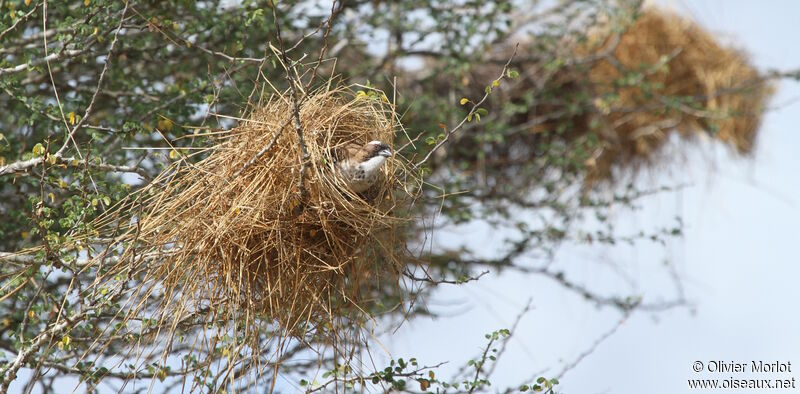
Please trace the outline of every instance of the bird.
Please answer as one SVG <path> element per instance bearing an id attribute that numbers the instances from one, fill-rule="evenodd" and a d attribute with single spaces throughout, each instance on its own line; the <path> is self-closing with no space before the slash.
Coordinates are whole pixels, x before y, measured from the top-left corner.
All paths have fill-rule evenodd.
<path id="1" fill-rule="evenodd" d="M 380 178 L 380 169 L 388 158 L 392 157 L 393 153 L 391 147 L 382 141 L 375 140 L 362 145 L 353 142 L 344 146 L 338 151 L 336 167 L 340 177 L 351 191 L 355 193 L 362 193 L 370 188 Z"/>

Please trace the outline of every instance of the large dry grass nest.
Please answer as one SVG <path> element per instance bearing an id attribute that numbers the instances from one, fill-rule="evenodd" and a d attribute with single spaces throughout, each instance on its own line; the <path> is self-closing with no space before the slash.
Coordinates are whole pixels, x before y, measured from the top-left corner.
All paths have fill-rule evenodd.
<path id="1" fill-rule="evenodd" d="M 604 48 L 613 48 L 611 56 L 593 64 L 588 73 L 596 98 L 615 94 L 617 103 L 608 105 L 600 99 L 595 103 L 600 115 L 590 118 L 600 120 L 603 151 L 598 151 L 594 176 L 609 177 L 613 163 L 628 163 L 633 166 L 650 161 L 651 155 L 664 145 L 670 133 L 675 132 L 687 137 L 705 134 L 727 144 L 742 154 L 749 153 L 754 145 L 762 114 L 773 89 L 762 78 L 743 53 L 723 45 L 713 36 L 695 23 L 671 13 L 656 9 L 645 9 L 630 27 L 614 43 L 614 38 L 602 40 Z M 640 86 L 626 86 L 619 84 L 627 77 Z"/>
<path id="2" fill-rule="evenodd" d="M 633 170 L 661 162 L 660 149 L 673 134 L 687 137 L 708 136 L 729 145 L 739 154 L 748 154 L 753 148 L 763 112 L 773 89 L 743 53 L 720 43 L 718 39 L 695 23 L 674 14 L 654 8 L 645 8 L 633 19 L 609 20 L 595 27 L 584 41 L 560 43 L 561 63 L 551 58 L 514 61 L 514 66 L 519 68 L 521 79 L 507 87 L 501 87 L 493 103 L 510 103 L 528 108 L 510 121 L 511 129 L 525 129 L 517 141 L 493 148 L 497 157 L 510 157 L 513 145 L 534 147 L 538 144 L 581 142 L 590 137 L 599 141 L 596 148 L 586 159 L 588 182 L 613 179 L 614 169 Z M 474 69 L 469 80 L 485 81 L 497 76 L 500 65 L 487 63 Z M 521 44 L 517 55 L 526 60 L 537 53 L 535 40 Z M 492 56 L 501 59 L 511 57 L 513 46 L 496 49 Z M 477 90 L 471 95 L 480 97 L 484 92 Z"/>
<path id="3" fill-rule="evenodd" d="M 394 233 L 403 220 L 392 215 L 410 195 L 404 185 L 413 184 L 416 178 L 407 171 L 403 159 L 397 154 L 382 167 L 383 175 L 368 191 L 357 194 L 348 189 L 336 170 L 337 153 L 348 144 L 379 140 L 391 145 L 400 127 L 393 109 L 382 93 L 354 94 L 351 89 L 341 88 L 310 93 L 300 101 L 299 112 L 308 158 L 305 164 L 293 114 L 294 104 L 290 94 L 274 94 L 259 105 L 233 129 L 212 135 L 209 148 L 200 152 L 178 149 L 181 158 L 142 191 L 136 205 L 143 210 L 127 235 L 132 244 L 121 260 L 125 265 L 149 255 L 150 259 L 146 282 L 159 283 L 147 292 L 164 292 L 162 310 L 176 311 L 175 317 L 187 311 L 211 307 L 213 312 L 234 311 L 277 324 L 289 332 L 300 326 L 307 327 L 369 309 L 362 281 L 388 280 L 377 276 L 395 273 L 400 263 Z"/>

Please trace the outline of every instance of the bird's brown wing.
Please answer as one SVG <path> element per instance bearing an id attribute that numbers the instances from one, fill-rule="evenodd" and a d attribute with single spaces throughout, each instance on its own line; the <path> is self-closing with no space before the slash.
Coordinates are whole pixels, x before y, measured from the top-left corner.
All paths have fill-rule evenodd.
<path id="1" fill-rule="evenodd" d="M 362 145 L 355 143 L 349 143 L 337 149 L 336 150 L 336 158 L 340 161 L 347 161 L 353 164 L 359 163 L 367 160 L 369 157 L 374 156 L 373 150 L 374 146 L 368 144 Z"/>

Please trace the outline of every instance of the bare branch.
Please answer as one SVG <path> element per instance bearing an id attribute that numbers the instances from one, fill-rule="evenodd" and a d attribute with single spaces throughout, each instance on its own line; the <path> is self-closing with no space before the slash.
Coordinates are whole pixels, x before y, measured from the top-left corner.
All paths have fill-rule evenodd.
<path id="1" fill-rule="evenodd" d="M 6 252 L 0 252 L 0 261 L 7 262 L 22 264 L 30 264 L 35 262 L 35 257 L 32 255 L 16 253 Z"/>
<path id="2" fill-rule="evenodd" d="M 57 153 L 50 155 L 42 156 L 26 160 L 14 162 L 0 167 L 0 176 L 8 174 L 13 174 L 23 172 L 31 169 L 41 164 L 46 160 L 54 157 L 55 164 L 59 164 L 70 165 L 81 160 L 76 157 L 63 157 Z M 88 166 L 102 171 L 126 173 L 135 173 L 141 176 L 145 179 L 152 179 L 149 174 L 137 166 L 116 165 L 105 163 L 95 163 L 88 160 Z"/>
<path id="3" fill-rule="evenodd" d="M 79 50 L 65 50 L 47 55 L 45 57 L 34 60 L 28 63 L 6 68 L 0 68 L 0 76 L 11 74 L 27 70 L 31 67 L 37 66 L 50 61 L 55 61 L 75 57 L 87 52 L 87 48 Z"/>

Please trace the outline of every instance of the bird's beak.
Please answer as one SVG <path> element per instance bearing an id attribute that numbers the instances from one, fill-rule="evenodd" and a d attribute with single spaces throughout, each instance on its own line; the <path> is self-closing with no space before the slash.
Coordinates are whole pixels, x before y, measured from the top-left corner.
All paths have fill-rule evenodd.
<path id="1" fill-rule="evenodd" d="M 387 149 L 383 149 L 378 152 L 378 155 L 381 156 L 388 158 L 392 157 L 392 153 L 391 149 L 385 148 Z"/>

